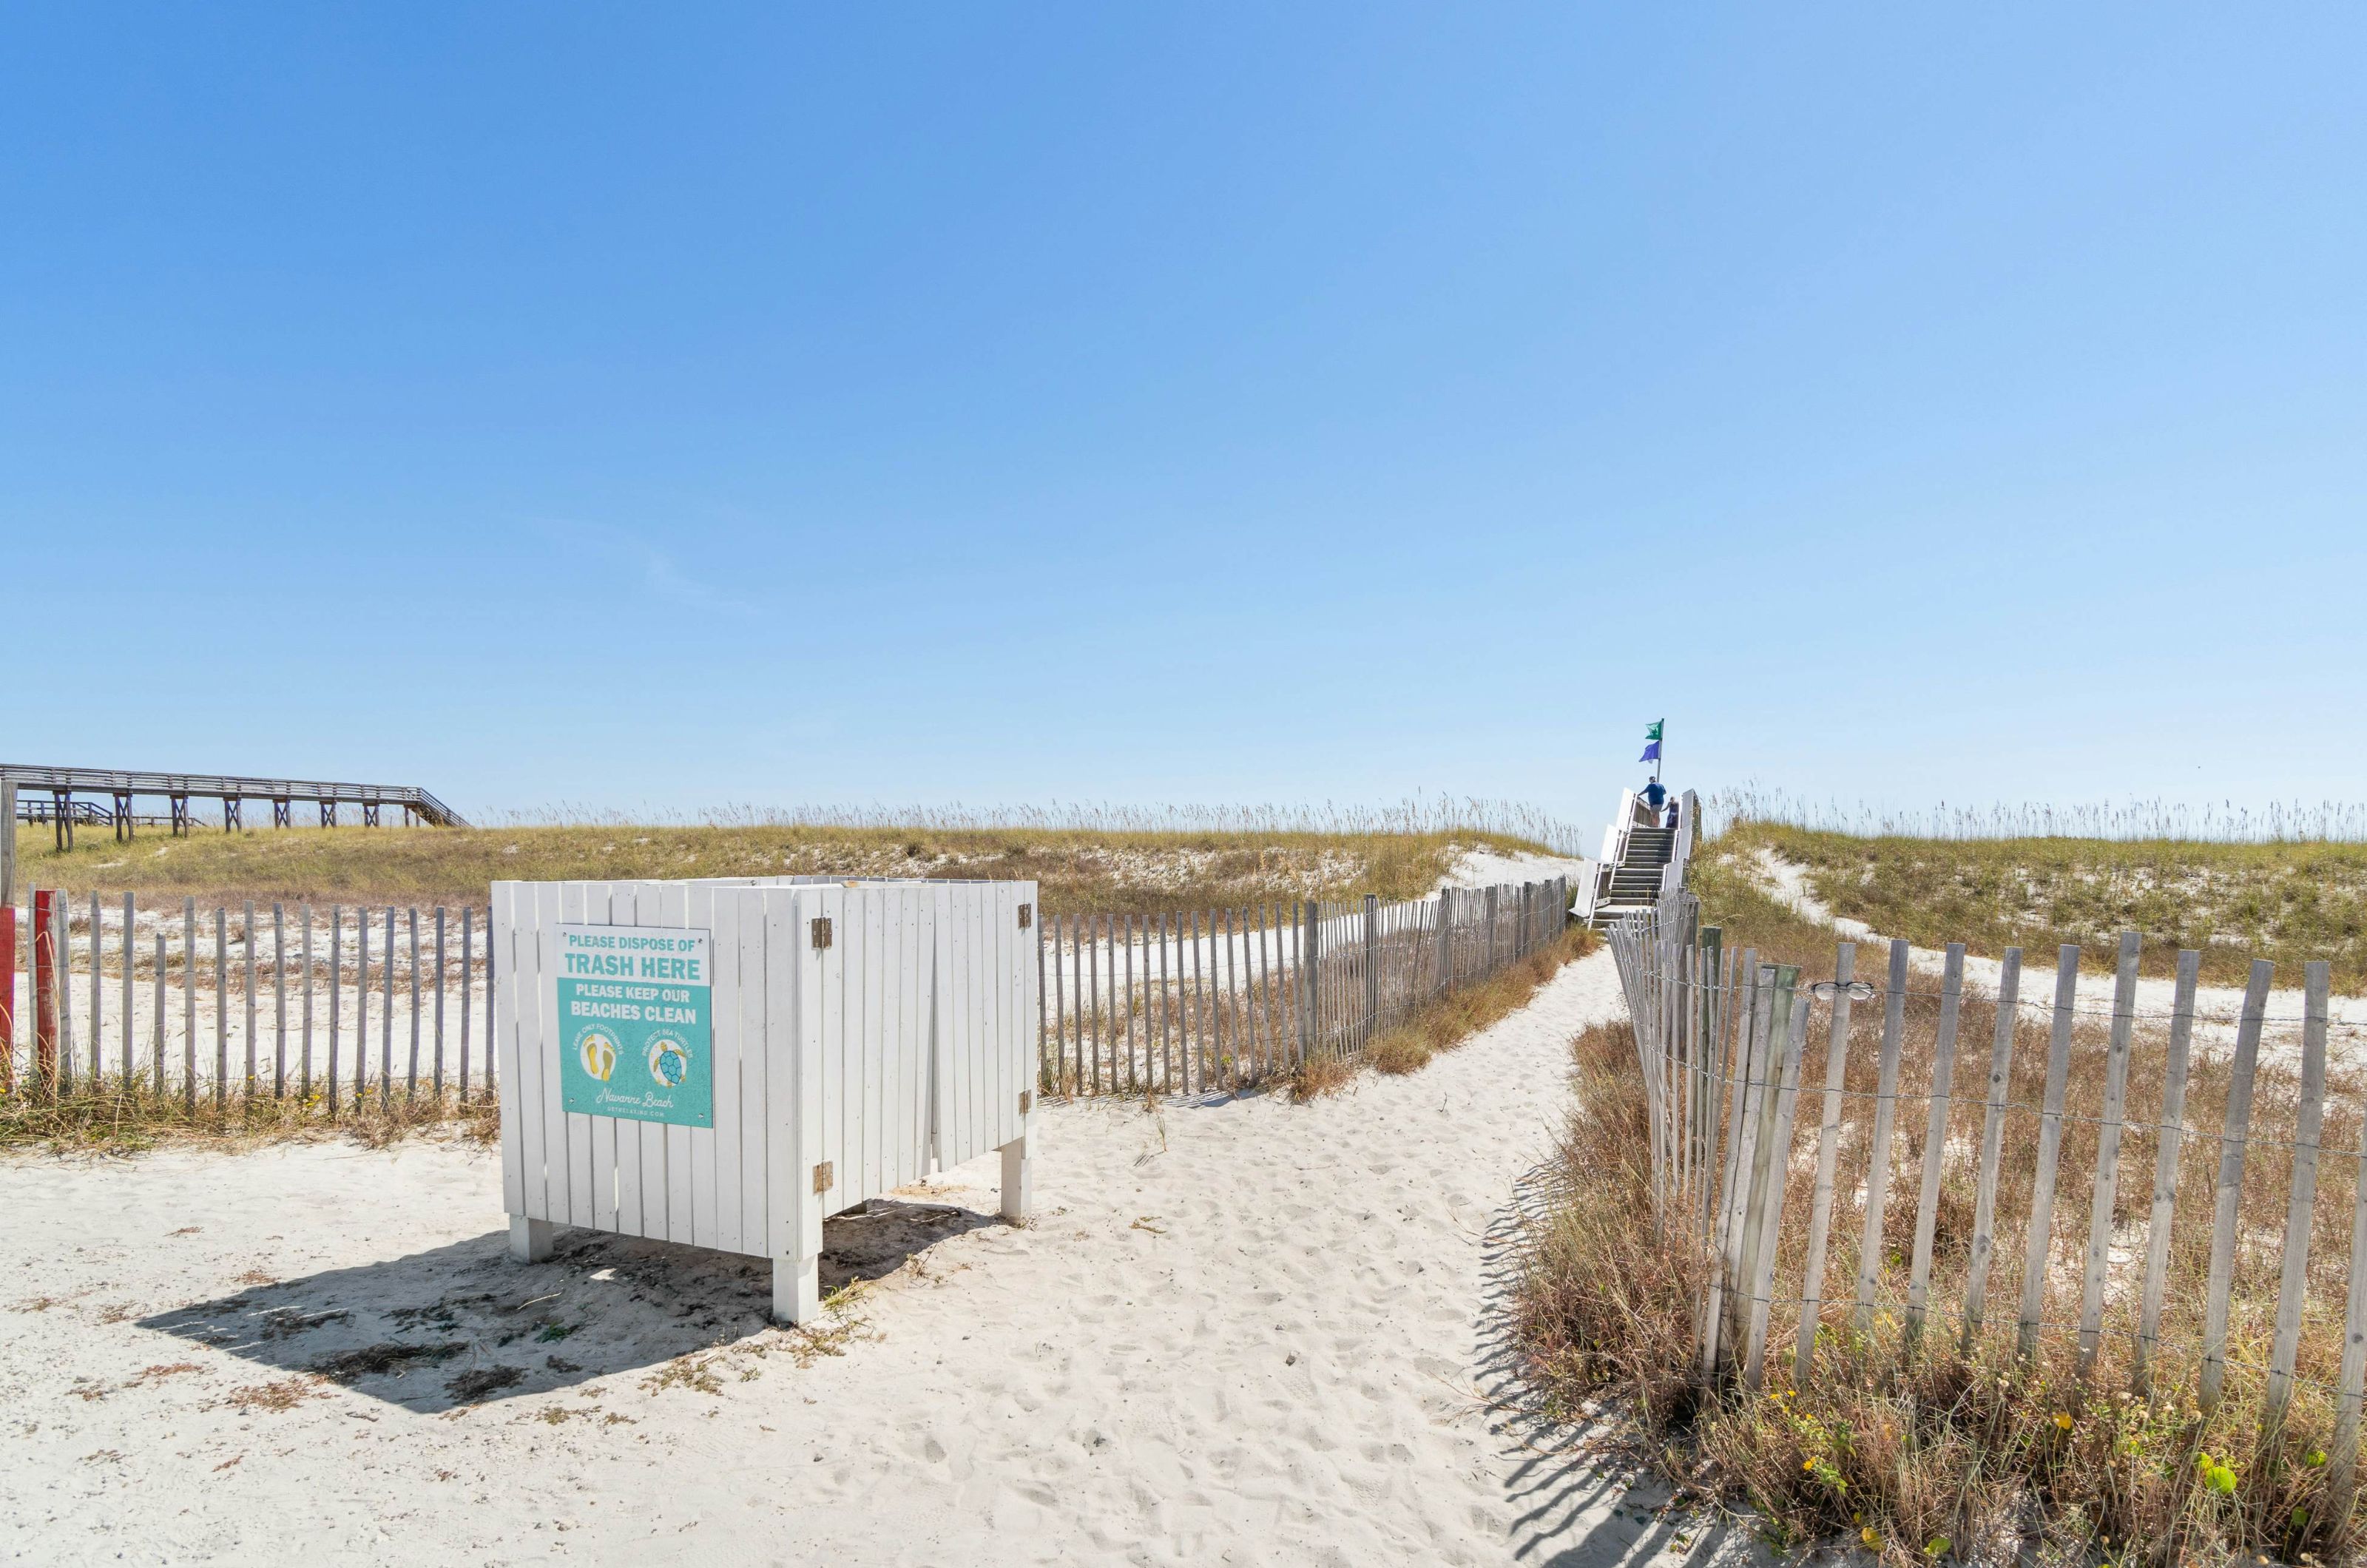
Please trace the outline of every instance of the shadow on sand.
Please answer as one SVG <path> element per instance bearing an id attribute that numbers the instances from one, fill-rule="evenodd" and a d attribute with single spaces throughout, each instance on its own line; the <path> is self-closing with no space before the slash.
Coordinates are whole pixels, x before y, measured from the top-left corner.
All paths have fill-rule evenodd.
<path id="1" fill-rule="evenodd" d="M 1494 1216 L 1488 1234 L 1479 1391 L 1489 1405 L 1491 1428 L 1506 1457 L 1515 1560 L 1533 1568 L 1731 1568 L 1776 1561 L 1746 1523 L 1709 1511 L 1670 1507 L 1670 1490 L 1645 1468 L 1598 1441 L 1610 1428 L 1557 1423 L 1546 1411 L 1523 1372 L 1515 1326 L 1525 1237 L 1532 1224 L 1544 1217 L 1551 1199 L 1550 1171 L 1538 1167 L 1517 1184 L 1513 1201 Z"/>
<path id="2" fill-rule="evenodd" d="M 794 1354 L 802 1331 L 772 1328 L 770 1263 L 739 1255 L 582 1230 L 561 1230 L 549 1261 L 520 1266 L 507 1257 L 507 1231 L 496 1231 L 414 1255 L 275 1282 L 142 1319 L 140 1326 L 211 1347 L 282 1372 L 320 1376 L 405 1408 L 428 1413 L 561 1388 L 643 1369 L 769 1333 L 783 1335 Z M 1002 1220 L 955 1205 L 877 1199 L 825 1224 L 821 1268 L 823 1293 L 889 1274 L 939 1241 Z"/>

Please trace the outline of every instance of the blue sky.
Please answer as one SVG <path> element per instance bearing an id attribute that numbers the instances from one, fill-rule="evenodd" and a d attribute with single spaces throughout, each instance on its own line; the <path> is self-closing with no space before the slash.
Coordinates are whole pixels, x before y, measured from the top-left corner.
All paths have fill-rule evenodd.
<path id="1" fill-rule="evenodd" d="M 1675 779 L 1887 802 L 2361 797 L 2367 436 L 2367 11 L 2344 7 L 1358 6 L 12 7 L 0 70 L 0 527 L 11 547 L 7 759 L 419 782 L 466 809 L 876 801 L 1378 802 L 1422 793 L 1516 797 L 1596 822 L 1664 713 Z"/>

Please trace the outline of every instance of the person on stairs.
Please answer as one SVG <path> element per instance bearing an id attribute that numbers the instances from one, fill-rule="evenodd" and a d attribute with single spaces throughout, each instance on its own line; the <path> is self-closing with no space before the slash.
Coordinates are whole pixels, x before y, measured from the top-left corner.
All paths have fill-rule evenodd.
<path id="1" fill-rule="evenodd" d="M 1658 818 L 1668 796 L 1668 793 L 1657 777 L 1648 782 L 1640 794 L 1656 818 Z"/>

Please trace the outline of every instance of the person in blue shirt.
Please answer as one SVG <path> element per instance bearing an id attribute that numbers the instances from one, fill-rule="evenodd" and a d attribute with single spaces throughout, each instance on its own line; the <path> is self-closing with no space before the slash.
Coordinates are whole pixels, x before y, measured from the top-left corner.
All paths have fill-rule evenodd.
<path id="1" fill-rule="evenodd" d="M 1659 781 L 1656 778 L 1649 782 L 1642 792 L 1642 797 L 1657 816 L 1667 798 L 1667 792 Z"/>

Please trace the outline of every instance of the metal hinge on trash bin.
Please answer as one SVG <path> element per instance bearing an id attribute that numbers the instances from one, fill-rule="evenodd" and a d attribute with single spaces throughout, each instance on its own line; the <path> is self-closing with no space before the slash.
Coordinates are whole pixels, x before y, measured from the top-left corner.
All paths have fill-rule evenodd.
<path id="1" fill-rule="evenodd" d="M 811 921 L 811 947 L 818 952 L 831 947 L 832 940 L 832 919 L 827 917 L 816 917 Z"/>
<path id="2" fill-rule="evenodd" d="M 813 1169 L 813 1190 L 817 1195 L 826 1193 L 834 1184 L 832 1162 L 825 1161 L 816 1165 Z"/>

